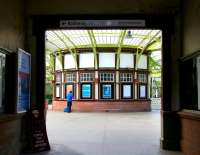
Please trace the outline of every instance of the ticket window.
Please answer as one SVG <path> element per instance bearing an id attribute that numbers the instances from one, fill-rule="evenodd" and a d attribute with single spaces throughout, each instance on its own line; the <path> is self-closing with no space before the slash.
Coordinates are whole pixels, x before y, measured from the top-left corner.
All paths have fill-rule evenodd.
<path id="1" fill-rule="evenodd" d="M 80 74 L 80 84 L 81 82 L 80 87 L 81 87 L 80 92 L 80 98 L 83 99 L 93 99 L 93 97 L 95 94 L 93 92 L 94 76 L 94 72 L 83 72 L 81 73 Z"/>
<path id="2" fill-rule="evenodd" d="M 133 74 L 131 73 L 120 73 L 120 77 L 121 89 L 121 99 L 132 99 L 133 97 Z"/>
<path id="3" fill-rule="evenodd" d="M 139 93 L 138 92 L 139 99 L 147 99 L 147 74 L 145 73 L 138 73 L 138 81 L 139 79 L 138 91 Z"/>
<path id="4" fill-rule="evenodd" d="M 67 95 L 71 90 L 73 95 L 75 98 L 75 92 L 74 85 L 72 84 L 65 84 L 65 99 Z"/>

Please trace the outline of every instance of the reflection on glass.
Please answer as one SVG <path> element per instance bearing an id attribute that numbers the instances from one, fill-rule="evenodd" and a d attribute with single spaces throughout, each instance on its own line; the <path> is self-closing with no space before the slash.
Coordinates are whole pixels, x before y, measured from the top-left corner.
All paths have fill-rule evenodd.
<path id="1" fill-rule="evenodd" d="M 2 108 L 4 100 L 4 98 L 5 94 L 4 96 L 5 90 L 5 54 L 0 53 L 0 110 Z"/>
<path id="2" fill-rule="evenodd" d="M 102 94 L 103 98 L 112 98 L 111 91 L 111 85 L 109 84 L 104 84 L 102 88 L 102 92 L 103 91 L 102 93 L 103 95 Z"/>
<path id="3" fill-rule="evenodd" d="M 82 98 L 91 98 L 91 85 L 89 84 L 82 84 Z"/>

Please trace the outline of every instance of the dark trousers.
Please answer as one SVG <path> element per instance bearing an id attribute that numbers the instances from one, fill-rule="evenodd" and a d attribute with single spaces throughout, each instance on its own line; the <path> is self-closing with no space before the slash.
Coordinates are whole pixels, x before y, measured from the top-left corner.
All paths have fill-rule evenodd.
<path id="1" fill-rule="evenodd" d="M 72 112 L 71 111 L 72 102 L 67 102 L 68 112 Z"/>

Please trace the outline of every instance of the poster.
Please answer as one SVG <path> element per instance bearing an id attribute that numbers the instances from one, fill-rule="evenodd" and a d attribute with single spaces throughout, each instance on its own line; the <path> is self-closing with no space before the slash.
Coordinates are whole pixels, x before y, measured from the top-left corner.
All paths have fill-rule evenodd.
<path id="1" fill-rule="evenodd" d="M 17 74 L 18 78 L 17 84 L 18 82 L 17 99 L 17 111 L 18 113 L 22 112 L 26 112 L 30 107 L 30 54 L 27 53 L 21 49 L 18 49 L 18 69 Z"/>
<path id="2" fill-rule="evenodd" d="M 82 97 L 85 98 L 91 98 L 91 85 L 89 84 L 83 84 L 82 87 Z"/>
<path id="3" fill-rule="evenodd" d="M 126 98 L 131 98 L 131 85 L 123 85 L 123 97 Z"/>
<path id="4" fill-rule="evenodd" d="M 106 84 L 104 85 L 103 86 L 103 92 L 102 95 L 103 93 L 103 98 L 112 98 L 111 87 L 111 85 Z"/>

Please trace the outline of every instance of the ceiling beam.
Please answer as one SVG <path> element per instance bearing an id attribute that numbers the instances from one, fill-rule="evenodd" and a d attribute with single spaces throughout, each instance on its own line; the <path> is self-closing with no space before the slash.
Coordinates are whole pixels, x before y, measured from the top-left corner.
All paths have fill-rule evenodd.
<path id="1" fill-rule="evenodd" d="M 76 70 L 78 67 L 77 59 L 77 55 L 76 51 L 74 52 L 66 43 L 63 38 L 58 35 L 55 31 L 52 31 L 61 42 L 63 42 L 63 43 L 68 51 L 70 52 L 73 57 L 74 60 L 76 65 Z"/>
<path id="2" fill-rule="evenodd" d="M 120 63 L 120 56 L 122 45 L 125 37 L 126 31 L 127 30 L 122 30 L 119 38 L 118 43 L 117 56 L 116 69 L 119 69 Z"/>
<path id="3" fill-rule="evenodd" d="M 87 30 L 89 36 L 92 46 L 94 57 L 94 59 L 95 63 L 94 61 L 95 65 L 95 69 L 99 68 L 98 67 L 97 60 L 97 55 L 96 46 L 97 48 L 96 40 L 94 34 L 92 30 Z"/>

